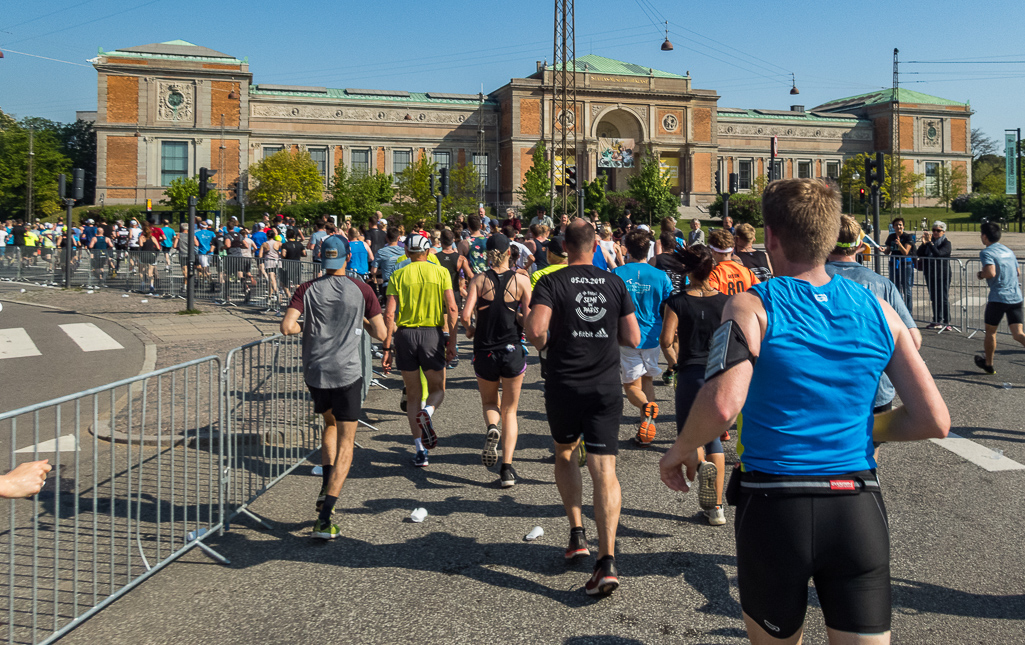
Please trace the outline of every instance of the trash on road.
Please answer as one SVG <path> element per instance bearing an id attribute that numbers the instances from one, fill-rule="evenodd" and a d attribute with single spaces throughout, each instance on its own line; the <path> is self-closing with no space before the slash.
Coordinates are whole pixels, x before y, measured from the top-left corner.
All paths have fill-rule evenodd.
<path id="1" fill-rule="evenodd" d="M 411 512 L 410 517 L 411 521 L 418 523 L 422 523 L 426 518 L 428 514 L 427 510 L 421 507 L 415 509 Z"/>
<path id="2" fill-rule="evenodd" d="M 86 294 L 92 294 L 95 292 L 92 290 L 87 290 Z"/>
<path id="3" fill-rule="evenodd" d="M 131 296 L 128 294 L 123 294 L 122 297 L 124 298 L 128 298 Z"/>
<path id="4" fill-rule="evenodd" d="M 544 535 L 543 527 L 536 526 L 523 538 L 527 541 L 533 541 L 540 537 Z"/>
<path id="5" fill-rule="evenodd" d="M 144 304 L 148 303 L 148 299 L 144 299 L 140 300 L 140 303 Z"/>
<path id="6" fill-rule="evenodd" d="M 312 475 L 317 476 L 322 476 L 323 474 L 323 467 L 319 465 L 313 467 L 312 471 Z"/>
<path id="7" fill-rule="evenodd" d="M 1005 389 L 1012 389 L 1012 384 L 1007 382 L 1005 382 L 1002 384 L 1002 388 Z"/>
<path id="8" fill-rule="evenodd" d="M 200 528 L 196 531 L 191 531 L 187 533 L 187 541 L 190 542 L 202 536 L 207 532 L 207 528 Z"/>

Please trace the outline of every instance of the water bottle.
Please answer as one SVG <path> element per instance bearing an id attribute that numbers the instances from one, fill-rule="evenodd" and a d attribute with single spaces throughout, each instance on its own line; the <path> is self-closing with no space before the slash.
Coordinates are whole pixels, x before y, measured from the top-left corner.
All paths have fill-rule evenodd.
<path id="1" fill-rule="evenodd" d="M 186 536 L 188 542 L 191 542 L 202 536 L 207 532 L 207 528 L 200 528 L 197 530 L 188 532 Z"/>

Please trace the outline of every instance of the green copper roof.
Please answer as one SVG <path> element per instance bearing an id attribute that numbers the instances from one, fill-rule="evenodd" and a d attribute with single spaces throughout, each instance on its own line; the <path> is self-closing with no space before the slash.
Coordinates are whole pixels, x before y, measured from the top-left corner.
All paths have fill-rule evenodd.
<path id="1" fill-rule="evenodd" d="M 206 62 L 211 62 L 231 64 L 239 64 L 245 62 L 230 55 L 190 43 L 183 40 L 174 40 L 165 42 L 119 49 L 107 53 L 100 47 L 99 55 L 111 55 L 119 57 L 170 60 L 200 60 Z"/>
<path id="2" fill-rule="evenodd" d="M 864 107 L 893 102 L 893 88 L 888 88 L 877 91 L 831 101 L 814 108 L 814 110 L 830 111 L 837 110 L 844 110 L 859 107 Z M 969 104 L 954 101 L 906 89 L 900 88 L 897 95 L 900 103 L 909 103 L 965 107 Z"/>
<path id="3" fill-rule="evenodd" d="M 346 89 L 322 88 L 299 88 L 295 91 L 271 90 L 264 89 L 259 85 L 250 86 L 250 95 L 314 98 L 397 102 L 404 103 L 423 103 L 467 105 L 479 105 L 479 99 L 469 99 L 441 98 L 431 97 L 429 92 L 395 92 L 402 96 L 379 94 L 375 93 L 369 94 L 352 93 Z M 485 96 L 485 103 L 491 105 L 497 104 L 497 101 L 490 100 Z M 310 91 L 299 91 L 306 89 Z"/>
<path id="4" fill-rule="evenodd" d="M 667 78 L 684 79 L 688 77 L 643 66 L 595 55 L 590 54 L 575 59 L 574 64 L 575 71 L 582 72 L 587 71 L 591 73 L 601 73 L 632 76 L 653 76 L 659 78 Z"/>
<path id="5" fill-rule="evenodd" d="M 829 116 L 810 112 L 792 112 L 735 108 L 718 108 L 717 114 L 720 121 L 736 118 L 747 119 L 780 120 L 806 122 L 825 122 L 844 123 L 854 125 L 860 122 L 866 123 L 869 121 L 850 117 Z"/>

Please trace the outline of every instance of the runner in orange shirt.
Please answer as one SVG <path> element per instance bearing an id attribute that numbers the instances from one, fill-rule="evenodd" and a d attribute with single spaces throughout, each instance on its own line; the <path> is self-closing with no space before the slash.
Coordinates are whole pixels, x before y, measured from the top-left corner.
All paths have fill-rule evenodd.
<path id="1" fill-rule="evenodd" d="M 708 279 L 711 287 L 727 295 L 734 295 L 748 290 L 751 286 L 760 282 L 751 271 L 738 262 L 732 259 L 734 243 L 734 237 L 727 229 L 716 229 L 709 235 L 709 245 L 717 265 Z"/>

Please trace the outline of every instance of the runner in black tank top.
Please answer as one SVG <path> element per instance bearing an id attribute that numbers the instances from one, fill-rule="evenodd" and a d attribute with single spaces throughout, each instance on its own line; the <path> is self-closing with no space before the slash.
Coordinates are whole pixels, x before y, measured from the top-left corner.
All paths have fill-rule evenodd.
<path id="1" fill-rule="evenodd" d="M 512 466 L 513 453 L 518 436 L 517 409 L 521 386 L 526 367 L 525 350 L 521 343 L 522 322 L 529 312 L 530 290 L 528 278 L 509 268 L 510 241 L 505 235 L 497 234 L 487 241 L 488 260 L 491 268 L 475 276 L 468 286 L 466 303 L 461 314 L 467 336 L 474 339 L 474 368 L 477 378 L 487 430 L 481 462 L 489 468 L 497 463 L 499 441 L 502 445 L 502 464 L 500 468 L 501 487 L 510 487 L 516 483 L 516 473 Z"/>

